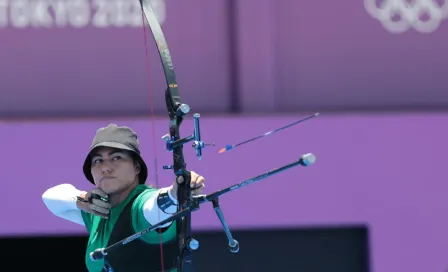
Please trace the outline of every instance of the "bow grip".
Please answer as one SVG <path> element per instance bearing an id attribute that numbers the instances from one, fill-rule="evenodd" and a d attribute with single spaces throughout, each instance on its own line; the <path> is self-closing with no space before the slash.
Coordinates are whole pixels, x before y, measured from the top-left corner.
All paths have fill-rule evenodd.
<path id="1" fill-rule="evenodd" d="M 177 194 L 177 198 L 179 205 L 184 205 L 188 203 L 189 203 L 191 195 L 191 186 L 190 188 L 191 180 L 191 172 L 184 169 L 183 173 L 176 174 L 176 182 L 178 186 Z M 183 182 L 179 184 L 179 177 L 183 177 Z"/>

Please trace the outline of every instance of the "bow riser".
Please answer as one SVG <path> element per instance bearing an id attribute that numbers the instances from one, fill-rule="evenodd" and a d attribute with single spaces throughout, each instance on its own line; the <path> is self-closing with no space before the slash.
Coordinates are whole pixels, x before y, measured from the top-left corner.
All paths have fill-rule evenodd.
<path id="1" fill-rule="evenodd" d="M 167 85 L 165 96 L 166 106 L 170 120 L 169 127 L 169 137 L 165 138 L 167 150 L 172 151 L 173 155 L 173 166 L 163 166 L 164 169 L 173 169 L 176 179 L 182 175 L 184 181 L 179 187 L 177 196 L 180 209 L 189 204 L 191 197 L 191 190 L 190 186 L 191 178 L 191 173 L 187 170 L 183 152 L 183 144 L 198 138 L 200 136 L 191 135 L 183 140 L 180 135 L 180 128 L 184 117 L 190 110 L 189 106 L 181 103 L 174 67 L 168 45 L 160 25 L 152 8 L 147 0 L 140 0 L 141 6 L 154 38 L 160 57 L 163 67 Z M 177 227 L 179 251 L 179 257 L 177 261 L 177 267 L 179 272 L 188 272 L 192 271 L 191 265 L 191 248 L 189 247 L 191 239 L 191 213 L 186 210 L 186 214 L 181 219 L 177 220 Z"/>

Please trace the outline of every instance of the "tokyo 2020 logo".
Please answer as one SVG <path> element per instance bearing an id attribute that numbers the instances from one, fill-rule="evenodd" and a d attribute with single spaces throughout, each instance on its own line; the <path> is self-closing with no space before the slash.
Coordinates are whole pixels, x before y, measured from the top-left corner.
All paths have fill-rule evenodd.
<path id="1" fill-rule="evenodd" d="M 364 0 L 364 5 L 367 11 L 372 17 L 376 19 L 389 31 L 396 34 L 405 32 L 412 29 L 422 33 L 431 33 L 438 29 L 443 20 L 448 18 L 448 0 Z"/>

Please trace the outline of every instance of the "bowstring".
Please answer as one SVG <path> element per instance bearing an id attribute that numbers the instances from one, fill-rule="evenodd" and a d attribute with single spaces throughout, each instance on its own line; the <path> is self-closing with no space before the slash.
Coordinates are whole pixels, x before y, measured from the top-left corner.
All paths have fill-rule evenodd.
<path id="1" fill-rule="evenodd" d="M 158 175 L 157 152 L 156 143 L 155 138 L 156 140 L 155 127 L 155 120 L 154 107 L 153 94 L 151 86 L 150 75 L 150 65 L 148 47 L 146 28 L 143 7 L 142 5 L 142 23 L 144 35 L 145 48 L 146 54 L 146 64 L 147 70 L 148 86 L 150 98 L 150 115 L 152 127 L 153 149 L 155 169 L 155 174 L 156 188 L 159 189 Z M 161 258 L 161 264 L 162 272 L 164 272 L 164 264 L 163 243 L 162 231 L 159 227 L 160 246 Z M 160 209 L 158 212 L 158 220 L 160 223 Z"/>

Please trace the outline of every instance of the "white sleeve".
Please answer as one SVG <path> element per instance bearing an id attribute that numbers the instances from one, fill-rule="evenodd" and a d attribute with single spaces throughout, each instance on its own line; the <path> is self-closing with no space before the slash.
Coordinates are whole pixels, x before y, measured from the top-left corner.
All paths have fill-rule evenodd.
<path id="1" fill-rule="evenodd" d="M 143 213 L 146 220 L 152 225 L 154 225 L 161 221 L 166 219 L 172 215 L 173 213 L 177 212 L 177 207 L 178 201 L 172 196 L 167 188 L 162 188 L 155 194 L 144 203 L 143 208 Z M 165 212 L 160 209 L 157 204 L 157 199 L 160 192 L 164 192 L 168 190 L 168 195 L 175 204 L 167 208 Z M 163 228 L 168 226 L 173 223 L 171 222 L 162 225 L 158 228 Z"/>
<path id="2" fill-rule="evenodd" d="M 61 184 L 54 187 L 50 188 L 43 193 L 42 198 L 44 203 L 51 213 L 59 217 L 81 225 L 84 225 L 80 209 L 76 206 L 77 198 L 82 192 L 70 184 Z"/>

